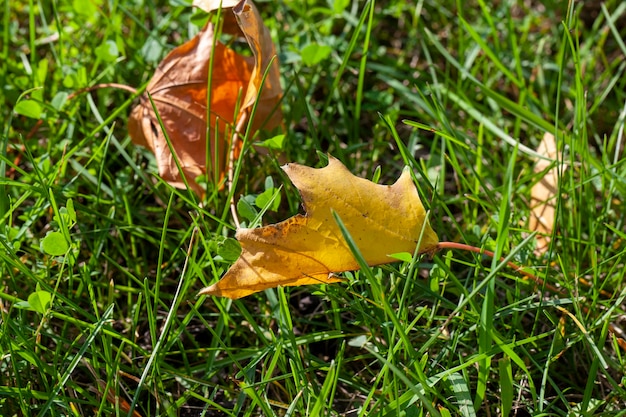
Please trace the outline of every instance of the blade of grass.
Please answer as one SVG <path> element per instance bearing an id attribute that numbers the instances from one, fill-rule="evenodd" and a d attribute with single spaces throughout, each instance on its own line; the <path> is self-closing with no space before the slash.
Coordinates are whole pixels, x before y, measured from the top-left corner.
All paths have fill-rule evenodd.
<path id="1" fill-rule="evenodd" d="M 78 364 L 82 359 L 85 353 L 94 341 L 104 326 L 110 319 L 114 306 L 110 305 L 101 316 L 100 320 L 95 324 L 93 329 L 81 347 L 59 379 L 46 402 L 38 413 L 38 417 L 46 416 L 58 394 L 65 385 Z"/>

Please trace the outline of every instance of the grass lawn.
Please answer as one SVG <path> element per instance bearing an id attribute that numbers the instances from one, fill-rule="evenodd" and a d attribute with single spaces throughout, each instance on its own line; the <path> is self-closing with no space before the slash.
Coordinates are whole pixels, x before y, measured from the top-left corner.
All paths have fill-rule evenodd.
<path id="1" fill-rule="evenodd" d="M 283 108 L 286 140 L 283 151 L 261 154 L 251 147 L 243 155 L 235 199 L 252 201 L 267 188 L 282 187 L 280 207 L 263 213 L 262 224 L 276 223 L 301 211 L 298 193 L 278 166 L 288 161 L 321 168 L 327 152 L 340 159 L 353 174 L 390 185 L 408 164 L 439 238 L 495 252 L 495 259 L 461 250 L 448 250 L 362 271 L 342 273 L 346 283 L 270 289 L 239 300 L 197 296 L 198 290 L 218 280 L 235 260 L 229 255 L 235 228 L 225 190 L 201 201 L 186 190 L 174 189 L 159 178 L 154 155 L 130 141 L 126 122 L 138 95 L 115 87 L 74 95 L 83 88 L 105 83 L 125 84 L 142 92 L 162 57 L 197 33 L 204 17 L 184 0 L 153 2 L 3 0 L 0 21 L 0 416 L 557 416 L 626 415 L 624 314 L 626 247 L 626 160 L 624 153 L 626 106 L 626 3 L 620 0 L 601 2 L 519 2 L 288 0 L 257 3 L 278 49 L 284 93 Z M 546 132 L 554 134 L 563 157 L 551 164 L 561 169 L 552 242 L 546 254 L 536 254 L 536 236 L 529 232 L 531 189 L 542 177 L 534 172 L 537 146 Z M 542 280 L 531 281 L 506 264 L 513 261 Z M 320 61 L 301 58 L 318 45 Z"/>

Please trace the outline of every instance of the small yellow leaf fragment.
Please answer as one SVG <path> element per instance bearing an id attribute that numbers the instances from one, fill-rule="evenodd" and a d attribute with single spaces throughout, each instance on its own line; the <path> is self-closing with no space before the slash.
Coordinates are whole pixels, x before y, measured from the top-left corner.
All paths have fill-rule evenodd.
<path id="1" fill-rule="evenodd" d="M 434 249 L 438 242 L 437 236 L 428 223 L 425 211 L 408 170 L 392 185 L 380 185 L 352 175 L 340 161 L 329 156 L 329 165 L 323 168 L 316 169 L 296 164 L 287 164 L 283 169 L 300 192 L 306 214 L 295 216 L 280 223 L 255 229 L 241 229 L 235 234 L 242 247 L 242 252 L 239 258 L 219 282 L 202 290 L 200 294 L 239 298 L 268 288 L 338 282 L 342 280 L 333 273 L 360 269 L 332 215 L 332 210 L 338 214 L 369 266 L 398 261 L 388 255 L 404 252 L 414 253 L 419 242 L 419 253 Z"/>
<path id="2" fill-rule="evenodd" d="M 537 231 L 535 255 L 539 256 L 543 255 L 548 249 L 552 232 L 554 227 L 556 200 L 558 189 L 558 165 L 545 172 L 552 162 L 540 158 L 535 164 L 534 172 L 539 175 L 543 175 L 540 181 L 535 184 L 531 190 L 531 213 L 529 221 L 529 229 L 532 231 Z M 554 136 L 549 133 L 545 133 L 541 143 L 537 149 L 537 153 L 554 160 L 562 161 L 562 156 L 558 154 L 557 144 Z M 563 170 L 567 167 L 563 164 Z"/>

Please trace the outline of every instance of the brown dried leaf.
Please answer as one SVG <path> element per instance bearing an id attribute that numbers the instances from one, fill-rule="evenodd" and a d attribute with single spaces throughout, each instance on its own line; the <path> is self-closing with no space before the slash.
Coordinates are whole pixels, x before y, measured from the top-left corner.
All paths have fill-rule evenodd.
<path id="1" fill-rule="evenodd" d="M 149 147 L 155 154 L 161 177 L 175 187 L 184 188 L 184 184 L 162 130 L 148 94 L 151 96 L 188 183 L 199 195 L 204 191 L 195 181 L 196 176 L 206 174 L 209 181 L 219 182 L 224 176 L 235 125 L 238 131 L 244 130 L 249 120 L 250 108 L 257 98 L 263 105 L 258 107 L 252 126 L 254 131 L 262 125 L 269 129 L 280 125 L 282 117 L 278 104 L 282 96 L 282 90 L 279 83 L 269 77 L 259 97 L 259 79 L 254 75 L 266 68 L 257 68 L 276 54 L 269 33 L 263 24 L 254 5 L 245 0 L 237 6 L 253 15 L 250 20 L 237 18 L 240 28 L 226 27 L 225 31 L 232 32 L 242 30 L 247 39 L 255 40 L 250 45 L 255 58 L 242 56 L 215 40 L 215 26 L 209 22 L 201 32 L 188 42 L 176 48 L 160 63 L 139 104 L 133 109 L 129 121 L 129 133 L 133 141 L 137 144 Z M 210 115 L 207 128 L 208 77 L 212 65 L 210 101 Z M 278 74 L 278 62 L 274 61 L 270 72 Z M 205 157 L 210 147 L 210 161 Z M 229 8 L 221 13 L 233 13 Z M 274 54 L 265 58 L 264 53 Z"/>
<path id="2" fill-rule="evenodd" d="M 255 63 L 243 103 L 243 109 L 251 109 L 258 97 L 257 113 L 253 122 L 253 128 L 258 129 L 261 123 L 266 123 L 273 127 L 280 125 L 282 121 L 282 115 L 278 110 L 272 113 L 269 120 L 265 117 L 260 117 L 259 112 L 263 113 L 272 112 L 279 102 L 282 96 L 282 88 L 280 84 L 280 73 L 275 48 L 271 36 L 256 7 L 250 2 L 242 0 L 233 10 L 239 24 L 254 55 Z M 266 71 L 267 75 L 263 82 Z"/>

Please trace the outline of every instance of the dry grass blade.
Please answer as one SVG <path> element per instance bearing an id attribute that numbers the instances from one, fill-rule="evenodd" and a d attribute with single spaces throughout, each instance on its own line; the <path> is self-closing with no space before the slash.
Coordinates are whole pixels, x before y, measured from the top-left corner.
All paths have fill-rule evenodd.
<path id="1" fill-rule="evenodd" d="M 544 159 L 539 159 L 535 165 L 534 172 L 543 177 L 531 188 L 531 214 L 529 222 L 529 230 L 538 232 L 536 240 L 536 245 L 535 254 L 540 257 L 548 250 L 550 242 L 550 237 L 554 228 L 554 223 L 559 176 L 558 172 L 559 166 L 557 165 L 546 171 L 550 167 L 551 162 Z M 557 145 L 555 138 L 552 134 L 546 132 L 540 144 L 537 149 L 537 153 L 543 155 L 552 160 L 562 161 L 562 155 L 559 155 Z M 563 165 L 563 170 L 566 166 L 567 165 Z"/>

